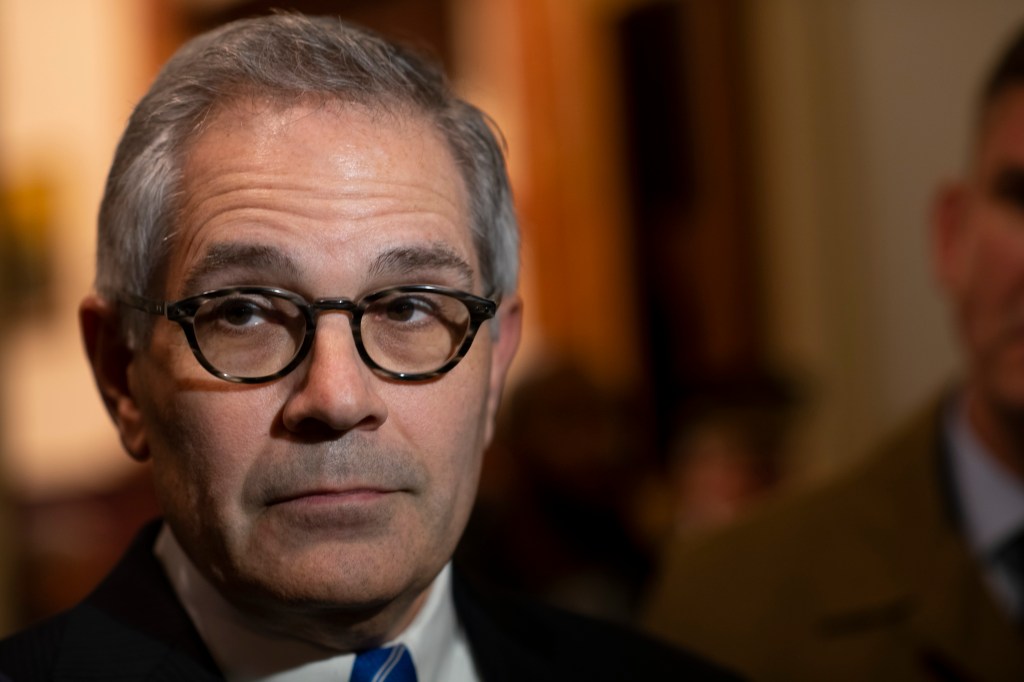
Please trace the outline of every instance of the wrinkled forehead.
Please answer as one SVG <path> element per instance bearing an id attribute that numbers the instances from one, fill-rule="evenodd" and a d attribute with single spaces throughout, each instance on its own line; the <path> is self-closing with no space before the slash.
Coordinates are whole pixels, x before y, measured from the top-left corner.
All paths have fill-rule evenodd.
<path id="1" fill-rule="evenodd" d="M 454 168 L 451 151 L 441 129 L 430 116 L 407 103 L 392 99 L 350 100 L 323 93 L 300 94 L 290 93 L 269 93 L 241 90 L 215 102 L 184 142 L 180 160 L 184 168 L 195 162 L 197 154 L 210 139 L 251 134 L 251 154 L 258 154 L 269 149 L 269 143 L 289 135 L 290 142 L 316 151 L 325 158 L 334 149 L 352 147 L 359 142 L 370 140 L 364 151 L 372 151 L 373 141 L 384 141 L 388 138 L 401 137 L 407 143 L 421 139 L 437 147 L 438 156 L 429 161 L 441 170 Z"/>
<path id="2" fill-rule="evenodd" d="M 280 248 L 291 241 L 315 247 L 313 252 L 345 263 L 350 252 L 373 258 L 368 245 L 376 242 L 390 250 L 412 246 L 445 244 L 473 270 L 480 269 L 473 242 L 468 196 L 461 172 L 437 128 L 422 115 L 322 99 L 285 102 L 267 97 L 241 97 L 217 107 L 184 151 L 178 217 L 165 280 L 171 289 L 188 279 L 195 264 L 217 262 L 208 256 L 236 240 L 250 244 L 270 244 Z"/>

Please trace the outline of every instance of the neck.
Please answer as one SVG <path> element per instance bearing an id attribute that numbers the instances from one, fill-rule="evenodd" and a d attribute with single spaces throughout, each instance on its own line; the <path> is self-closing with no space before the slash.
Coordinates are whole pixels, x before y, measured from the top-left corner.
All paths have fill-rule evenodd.
<path id="1" fill-rule="evenodd" d="M 410 624 L 422 608 L 430 591 L 430 585 L 425 590 L 410 596 L 402 596 L 377 607 L 354 610 L 327 605 L 278 605 L 273 608 L 231 599 L 227 600 L 240 614 L 244 614 L 246 626 L 274 636 L 297 640 L 338 652 L 357 652 L 379 646 L 398 637 Z"/>
<path id="2" fill-rule="evenodd" d="M 967 414 L 969 422 L 988 452 L 1020 481 L 1024 482 L 1024 407 L 1002 405 L 988 399 L 977 390 L 969 390 L 967 394 Z"/>

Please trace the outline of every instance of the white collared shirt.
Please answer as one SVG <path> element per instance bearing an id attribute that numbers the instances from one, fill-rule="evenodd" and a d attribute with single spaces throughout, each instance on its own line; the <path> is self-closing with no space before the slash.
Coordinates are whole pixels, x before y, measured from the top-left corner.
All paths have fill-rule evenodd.
<path id="1" fill-rule="evenodd" d="M 225 677 L 232 682 L 336 682 L 349 679 L 355 658 L 354 654 L 342 654 L 299 640 L 288 639 L 251 628 L 244 615 L 231 605 L 195 567 L 182 549 L 168 526 L 164 523 L 154 547 L 154 553 L 162 564 L 181 602 Z M 465 635 L 457 619 L 451 589 L 451 567 L 448 563 L 431 584 L 428 598 L 412 622 L 391 644 L 403 643 L 409 650 L 416 669 L 419 682 L 479 682 Z"/>
<path id="2" fill-rule="evenodd" d="M 1024 525 L 1024 486 L 980 441 L 969 422 L 965 400 L 961 399 L 951 405 L 945 420 L 945 430 L 951 446 L 951 469 L 954 493 L 957 499 L 963 526 L 969 546 L 985 567 L 985 576 L 997 600 L 1016 618 L 1024 617 L 1024 594 L 1014 587 L 1003 567 L 996 562 L 995 555 L 999 547 Z"/>

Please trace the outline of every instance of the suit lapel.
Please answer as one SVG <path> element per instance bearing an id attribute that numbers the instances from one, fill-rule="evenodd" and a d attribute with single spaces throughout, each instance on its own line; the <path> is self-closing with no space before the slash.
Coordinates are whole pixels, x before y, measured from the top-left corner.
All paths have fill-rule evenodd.
<path id="1" fill-rule="evenodd" d="M 870 559 L 857 564 L 856 587 L 843 586 L 840 594 L 832 583 L 819 620 L 823 632 L 837 637 L 869 635 L 872 630 L 900 629 L 919 658 L 906 664 L 924 679 L 947 680 L 1024 680 L 1024 640 L 994 602 L 958 529 L 944 468 L 941 405 L 937 405 L 906 434 L 885 450 L 874 466 L 865 471 L 858 490 L 866 502 L 862 527 L 866 529 L 859 554 Z"/>
<path id="2" fill-rule="evenodd" d="M 223 679 L 220 675 L 206 667 L 195 658 L 184 654 L 173 641 L 161 640 L 111 618 L 104 612 L 84 606 L 74 613 L 69 621 L 65 642 L 60 659 L 54 663 L 53 679 L 59 681 L 110 679 L 111 670 L 116 670 L 117 678 L 128 680 L 203 682 Z"/>
<path id="3" fill-rule="evenodd" d="M 916 606 L 909 623 L 909 630 L 918 642 L 924 658 L 941 669 L 956 671 L 963 680 L 1024 680 L 1024 639 L 994 602 L 973 559 L 960 542 L 953 538 L 936 547 L 930 571 L 923 573 L 914 593 Z"/>
<path id="4" fill-rule="evenodd" d="M 184 610 L 179 603 L 151 548 L 161 523 L 155 522 L 145 528 L 113 571 L 87 599 L 69 615 L 62 656 L 55 666 L 55 680 L 94 680 L 104 677 L 100 671 L 117 669 L 123 679 L 134 679 L 200 682 L 223 679 Z"/>
<path id="5" fill-rule="evenodd" d="M 467 584 L 458 571 L 453 574 L 453 599 L 459 620 L 468 638 L 477 670 L 482 680 L 486 682 L 514 682 L 520 680 L 543 682 L 554 679 L 544 661 L 538 658 L 536 653 L 523 645 L 498 624 L 490 614 L 496 607 L 493 603 L 485 603 L 482 597 Z M 520 633 L 520 640 L 529 641 L 538 636 L 536 632 Z M 547 646 L 555 646 L 554 642 L 548 639 Z"/>

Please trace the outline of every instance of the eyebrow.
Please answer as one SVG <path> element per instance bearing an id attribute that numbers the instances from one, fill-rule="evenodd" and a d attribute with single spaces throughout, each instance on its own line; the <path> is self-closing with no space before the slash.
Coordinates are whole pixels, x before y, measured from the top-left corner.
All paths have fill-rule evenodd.
<path id="1" fill-rule="evenodd" d="M 387 250 L 376 257 L 370 266 L 369 273 L 374 277 L 411 274 L 427 270 L 444 270 L 453 271 L 468 284 L 472 284 L 474 273 L 472 267 L 460 256 L 445 244 L 435 243 L 428 246 L 400 247 Z"/>
<path id="2" fill-rule="evenodd" d="M 191 269 L 185 279 L 185 291 L 194 291 L 200 288 L 204 279 L 215 273 L 226 269 L 242 267 L 261 270 L 282 271 L 288 275 L 298 275 L 298 267 L 289 257 L 277 249 L 264 245 L 245 243 L 221 243 L 212 246 L 197 265 Z"/>
<path id="3" fill-rule="evenodd" d="M 296 278 L 299 274 L 299 267 L 288 255 L 273 247 L 258 244 L 233 242 L 213 245 L 184 278 L 185 292 L 195 292 L 205 288 L 203 282 L 215 273 L 232 268 L 243 268 L 280 273 Z M 369 267 L 370 277 L 382 277 L 400 275 L 409 275 L 430 270 L 442 270 L 453 271 L 467 286 L 472 284 L 474 276 L 473 268 L 460 256 L 447 245 L 438 243 L 427 246 L 406 246 L 389 249 L 375 257 Z"/>

